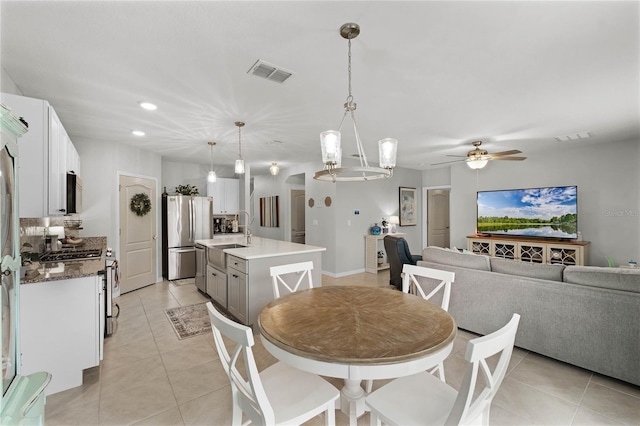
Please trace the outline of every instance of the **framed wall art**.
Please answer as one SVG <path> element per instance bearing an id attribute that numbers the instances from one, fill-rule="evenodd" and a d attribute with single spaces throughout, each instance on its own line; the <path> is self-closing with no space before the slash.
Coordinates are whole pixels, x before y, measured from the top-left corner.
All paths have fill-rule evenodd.
<path id="1" fill-rule="evenodd" d="M 400 226 L 408 226 L 417 225 L 416 203 L 417 193 L 416 188 L 403 187 L 399 187 L 399 218 Z"/>
<path id="2" fill-rule="evenodd" d="M 260 197 L 260 227 L 279 227 L 279 196 L 272 196 L 268 197 Z"/>

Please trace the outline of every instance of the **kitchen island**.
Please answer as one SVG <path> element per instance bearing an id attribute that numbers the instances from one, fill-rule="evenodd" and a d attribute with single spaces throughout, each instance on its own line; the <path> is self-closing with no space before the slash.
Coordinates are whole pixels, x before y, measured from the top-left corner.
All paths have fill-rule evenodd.
<path id="1" fill-rule="evenodd" d="M 257 322 L 261 309 L 274 298 L 270 270 L 272 266 L 309 261 L 313 262 L 312 278 L 315 286 L 320 286 L 322 281 L 322 254 L 327 248 L 257 237 L 252 237 L 251 244 L 247 245 L 245 236 L 217 237 L 213 239 L 196 240 L 195 243 L 206 247 L 208 261 L 206 276 L 206 292 L 216 304 L 244 324 L 257 329 Z M 212 262 L 211 252 L 216 250 L 216 246 L 228 246 L 237 245 L 239 247 L 223 248 L 225 264 Z"/>

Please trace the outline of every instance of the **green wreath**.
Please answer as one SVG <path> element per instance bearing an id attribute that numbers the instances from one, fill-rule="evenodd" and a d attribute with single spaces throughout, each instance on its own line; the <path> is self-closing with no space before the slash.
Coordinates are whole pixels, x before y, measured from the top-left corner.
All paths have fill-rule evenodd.
<path id="1" fill-rule="evenodd" d="M 144 216 L 150 212 L 151 208 L 151 202 L 147 194 L 143 193 L 138 193 L 131 198 L 130 207 L 131 211 L 135 213 L 138 216 Z"/>

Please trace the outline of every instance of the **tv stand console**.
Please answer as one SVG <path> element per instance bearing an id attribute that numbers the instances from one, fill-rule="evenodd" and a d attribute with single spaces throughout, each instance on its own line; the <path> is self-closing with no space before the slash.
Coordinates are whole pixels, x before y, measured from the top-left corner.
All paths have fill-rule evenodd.
<path id="1" fill-rule="evenodd" d="M 534 263 L 541 263 L 571 265 L 588 265 L 589 241 L 568 241 L 548 239 L 540 239 L 521 237 L 472 235 L 467 237 L 467 249 L 473 253 Z"/>

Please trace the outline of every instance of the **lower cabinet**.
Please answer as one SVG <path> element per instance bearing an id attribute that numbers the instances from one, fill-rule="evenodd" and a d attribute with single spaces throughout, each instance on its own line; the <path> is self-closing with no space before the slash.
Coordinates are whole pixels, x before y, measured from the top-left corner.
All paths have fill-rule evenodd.
<path id="1" fill-rule="evenodd" d="M 222 306 L 226 308 L 228 307 L 227 298 L 227 274 L 217 269 L 210 265 L 207 266 L 206 285 L 207 293 L 211 298 Z"/>
<path id="2" fill-rule="evenodd" d="M 104 334 L 100 303 L 102 299 L 102 276 L 92 276 L 88 277 L 50 281 L 21 285 L 20 290 L 21 305 L 20 310 L 20 347 L 22 358 L 21 374 L 26 375 L 41 371 L 46 371 L 52 373 L 52 379 L 45 391 L 47 395 L 82 385 L 83 381 L 83 370 L 100 364 L 102 342 Z"/>
<path id="3" fill-rule="evenodd" d="M 227 310 L 242 323 L 247 324 L 248 315 L 248 292 L 247 285 L 246 260 L 228 255 L 227 259 L 228 273 L 228 301 Z"/>

